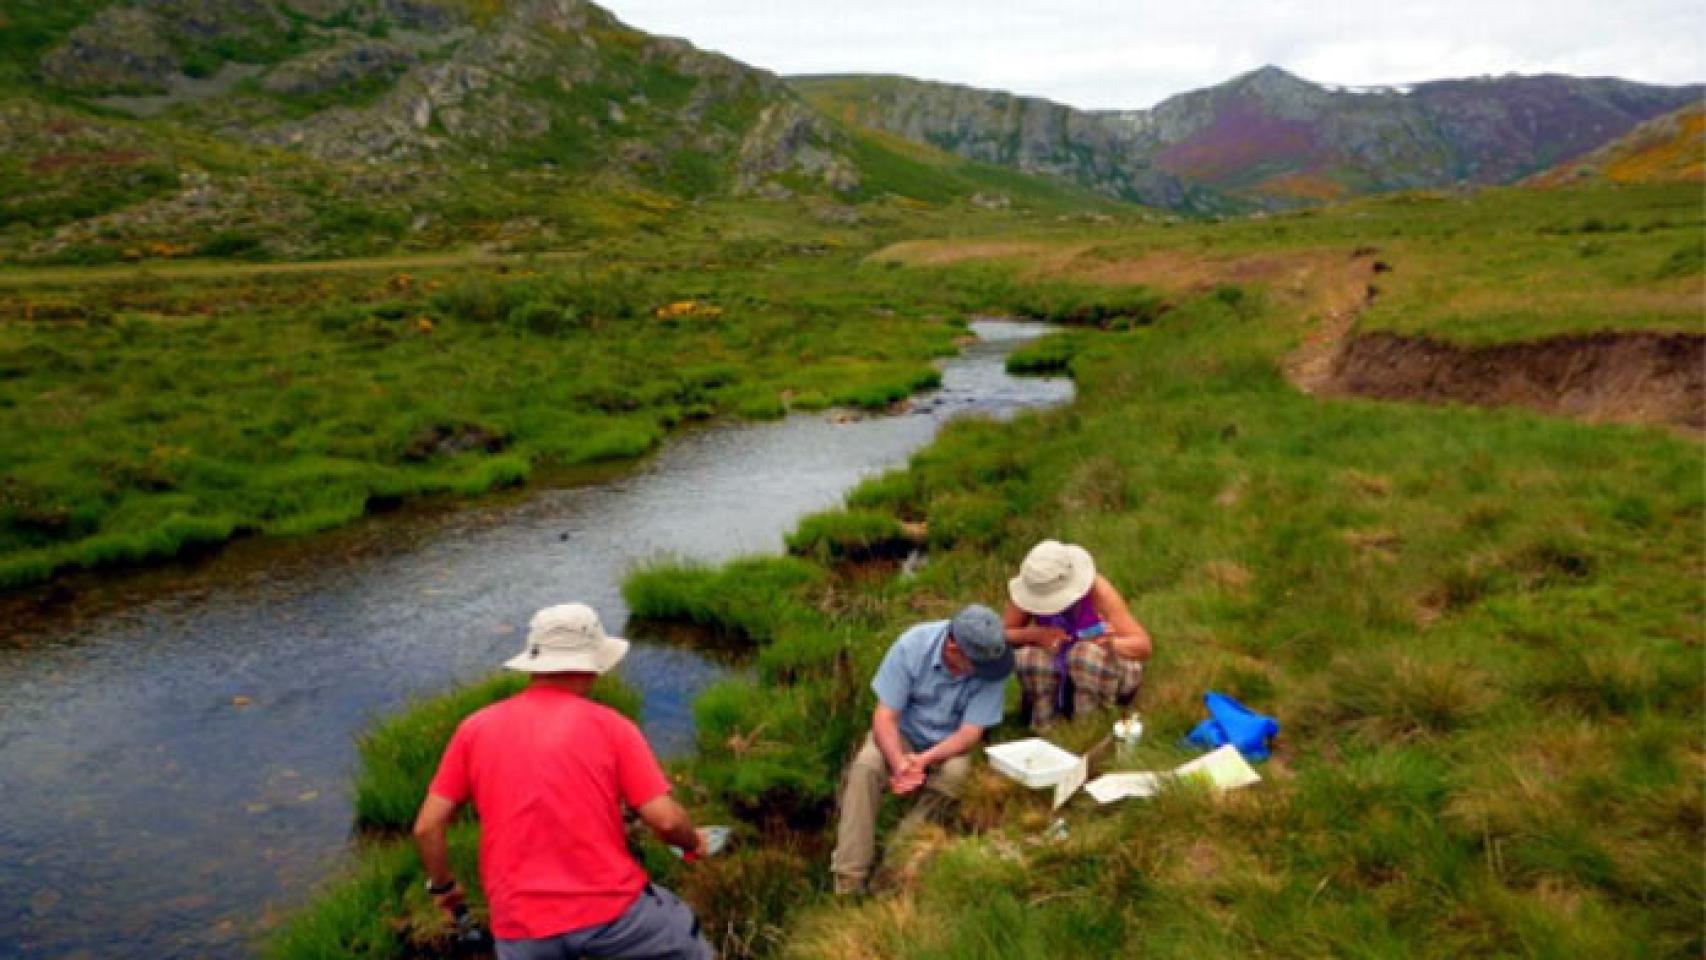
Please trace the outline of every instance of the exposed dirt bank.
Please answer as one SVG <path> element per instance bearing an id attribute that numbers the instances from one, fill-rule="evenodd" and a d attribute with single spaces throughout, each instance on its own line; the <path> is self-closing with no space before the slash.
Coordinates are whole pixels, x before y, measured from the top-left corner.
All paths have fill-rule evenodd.
<path id="1" fill-rule="evenodd" d="M 1087 245 L 1011 242 L 912 241 L 880 250 L 872 259 L 922 265 L 940 265 L 979 260 L 1005 260 L 1027 265 L 1030 277 L 1062 277 L 1116 285 L 1143 284 L 1168 293 L 1206 290 L 1221 282 L 1264 285 L 1284 316 L 1296 317 L 1303 342 L 1282 362 L 1287 376 L 1301 391 L 1322 396 L 1358 396 L 1393 400 L 1522 406 L 1593 422 L 1629 422 L 1668 425 L 1697 435 L 1706 434 L 1706 338 L 1694 333 L 1610 332 L 1476 348 L 1382 332 L 1356 333 L 1357 321 L 1378 296 L 1377 275 L 1392 269 L 1378 249 L 1281 251 L 1223 257 L 1172 249 L 1123 258 L 1095 257 Z"/>
<path id="2" fill-rule="evenodd" d="M 1450 401 L 1486 405 L 1519 405 L 1594 422 L 1631 422 L 1669 425 L 1697 433 L 1706 432 L 1706 336 L 1682 333 L 1605 333 L 1478 348 L 1469 348 L 1376 331 L 1347 339 L 1333 360 L 1329 377 L 1318 393 L 1430 402 Z"/>

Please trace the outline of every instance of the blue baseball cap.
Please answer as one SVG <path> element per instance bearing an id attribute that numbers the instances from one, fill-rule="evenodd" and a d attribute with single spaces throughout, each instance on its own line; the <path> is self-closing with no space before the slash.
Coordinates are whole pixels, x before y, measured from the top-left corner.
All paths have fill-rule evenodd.
<path id="1" fill-rule="evenodd" d="M 950 622 L 950 634 L 959 648 L 972 663 L 976 678 L 988 681 L 1005 681 L 1014 669 L 1014 653 L 1006 641 L 1004 627 L 1000 617 L 989 607 L 973 603 L 959 611 Z"/>

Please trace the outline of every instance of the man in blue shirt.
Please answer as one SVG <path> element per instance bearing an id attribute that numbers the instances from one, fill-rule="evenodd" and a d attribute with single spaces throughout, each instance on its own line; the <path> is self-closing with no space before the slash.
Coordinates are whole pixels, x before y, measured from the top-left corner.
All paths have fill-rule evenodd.
<path id="1" fill-rule="evenodd" d="M 871 684 L 878 701 L 873 714 L 872 730 L 848 769 L 841 799 L 838 840 L 831 864 L 837 894 L 862 893 L 875 859 L 876 824 L 884 789 L 899 796 L 922 793 L 903 826 L 941 813 L 957 800 L 970 769 L 969 751 L 980 741 L 985 730 L 1002 720 L 1005 682 L 1015 661 L 998 614 L 979 604 L 962 609 L 951 621 L 924 622 L 909 629 L 890 647 Z"/>

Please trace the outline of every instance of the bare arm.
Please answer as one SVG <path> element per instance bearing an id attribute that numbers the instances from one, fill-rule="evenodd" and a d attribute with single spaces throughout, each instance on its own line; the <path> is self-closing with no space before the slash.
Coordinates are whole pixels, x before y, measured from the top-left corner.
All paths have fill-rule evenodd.
<path id="1" fill-rule="evenodd" d="M 447 833 L 459 805 L 429 792 L 419 811 L 412 833 L 427 877 L 435 888 L 449 887 L 455 879 L 450 869 Z M 463 893 L 458 886 L 434 898 L 441 909 L 451 913 L 462 903 Z"/>
<path id="2" fill-rule="evenodd" d="M 666 792 L 640 806 L 637 811 L 641 819 L 661 840 L 688 853 L 698 852 L 700 845 L 700 838 L 687 811 Z"/>
<path id="3" fill-rule="evenodd" d="M 1119 592 L 1104 577 L 1098 576 L 1092 587 L 1092 601 L 1098 613 L 1108 625 L 1111 634 L 1106 638 L 1109 646 L 1118 655 L 1125 658 L 1146 661 L 1151 657 L 1153 650 L 1152 640 L 1148 632 L 1130 611 Z"/>
<path id="4" fill-rule="evenodd" d="M 984 728 L 970 724 L 963 724 L 952 734 L 928 750 L 918 755 L 919 761 L 926 767 L 948 760 L 966 753 L 980 741 L 984 732 Z"/>
<path id="5" fill-rule="evenodd" d="M 873 739 L 888 765 L 892 774 L 904 768 L 907 752 L 899 733 L 899 712 L 879 702 L 874 710 L 872 722 Z"/>
<path id="6" fill-rule="evenodd" d="M 1035 624 L 1032 616 L 1009 601 L 1006 606 L 1003 615 L 1004 632 L 1009 644 L 1016 647 L 1029 646 L 1038 646 L 1052 651 L 1058 644 L 1066 639 L 1066 633 L 1059 628 Z"/>

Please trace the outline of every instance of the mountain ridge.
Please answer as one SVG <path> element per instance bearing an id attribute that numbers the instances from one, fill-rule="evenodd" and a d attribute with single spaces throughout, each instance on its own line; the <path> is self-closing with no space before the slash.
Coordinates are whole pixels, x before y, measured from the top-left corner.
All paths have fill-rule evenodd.
<path id="1" fill-rule="evenodd" d="M 1456 79 L 1372 90 L 1317 85 L 1272 64 L 1138 111 L 1086 111 L 1044 99 L 891 75 L 841 74 L 786 78 L 681 40 L 641 32 L 588 0 L 67 0 L 56 5 L 20 5 L 0 16 L 0 125 L 11 148 L 0 160 L 0 257 L 29 261 L 91 262 L 169 256 L 337 257 L 469 243 L 493 249 L 546 249 L 656 220 L 678 204 L 716 195 L 809 202 L 807 215 L 846 218 L 870 200 L 1085 210 L 1130 201 L 1193 216 L 1239 214 L 1390 190 L 1512 181 L 1593 148 L 1699 90 L 1557 76 Z"/>
<path id="2" fill-rule="evenodd" d="M 1064 178 L 1117 198 L 1204 213 L 1236 207 L 1280 207 L 1362 193 L 1452 185 L 1506 183 L 1591 149 L 1651 117 L 1700 96 L 1701 86 L 1662 87 L 1608 78 L 1577 78 L 1554 74 L 1433 80 L 1395 87 L 1349 88 L 1314 83 L 1270 64 L 1215 86 L 1179 93 L 1146 110 L 1081 110 L 1046 99 L 886 75 L 843 74 L 786 78 L 793 87 L 824 112 L 970 156 Z"/>

